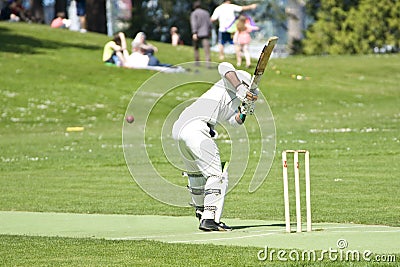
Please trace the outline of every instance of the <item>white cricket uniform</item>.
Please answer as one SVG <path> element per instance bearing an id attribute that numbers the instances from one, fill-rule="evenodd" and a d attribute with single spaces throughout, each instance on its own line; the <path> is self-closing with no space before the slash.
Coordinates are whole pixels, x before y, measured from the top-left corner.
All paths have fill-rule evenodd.
<path id="1" fill-rule="evenodd" d="M 222 32 L 226 32 L 226 31 L 236 19 L 235 12 L 241 12 L 242 10 L 242 6 L 231 4 L 224 3 L 220 5 L 219 5 L 214 11 L 211 17 L 213 21 L 218 19 L 219 23 L 219 31 Z"/>
<path id="2" fill-rule="evenodd" d="M 218 65 L 218 70 L 222 78 L 199 98 L 182 112 L 173 126 L 172 133 L 174 139 L 179 141 L 179 149 L 183 158 L 189 178 L 189 188 L 192 198 L 192 204 L 198 208 L 204 207 L 204 211 L 202 215 L 202 219 L 212 219 L 219 223 L 224 204 L 224 199 L 228 184 L 228 173 L 222 170 L 220 156 L 218 147 L 212 137 L 213 128 L 217 123 L 221 123 L 226 121 L 235 126 L 239 125 L 235 118 L 239 106 L 241 102 L 236 95 L 236 90 L 224 76 L 229 71 L 235 71 L 239 79 L 250 85 L 251 75 L 244 71 L 236 71 L 232 65 L 232 64 L 224 62 Z"/>
<path id="3" fill-rule="evenodd" d="M 241 102 L 236 95 L 236 91 L 223 75 L 230 69 L 236 71 L 230 63 L 220 63 L 218 68 L 222 79 L 216 83 L 193 103 L 182 112 L 178 119 L 174 124 L 172 134 L 174 139 L 180 141 L 180 150 L 184 158 L 187 169 L 186 171 L 190 173 L 197 173 L 201 172 L 206 178 L 213 175 L 221 175 L 222 171 L 219 153 L 219 149 L 212 138 L 209 126 L 213 127 L 219 122 L 228 122 L 233 126 L 238 126 L 235 116 L 238 108 Z M 249 84 L 251 75 L 243 71 L 237 71 L 238 78 Z"/>

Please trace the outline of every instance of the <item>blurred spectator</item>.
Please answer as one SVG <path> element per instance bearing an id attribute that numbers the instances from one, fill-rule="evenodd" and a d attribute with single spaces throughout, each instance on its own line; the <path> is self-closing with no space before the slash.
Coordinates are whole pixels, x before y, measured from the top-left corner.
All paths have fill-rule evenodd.
<path id="1" fill-rule="evenodd" d="M 251 41 L 251 38 L 250 33 L 254 30 L 259 30 L 259 27 L 251 25 L 251 24 L 248 18 L 244 15 L 240 15 L 238 19 L 238 21 L 236 25 L 236 31 L 233 38 L 233 41 L 235 45 L 235 49 L 237 62 L 237 67 L 241 66 L 242 60 L 242 52 L 244 56 L 246 63 L 246 67 L 249 68 L 251 64 L 251 59 L 249 49 L 249 45 Z"/>
<path id="2" fill-rule="evenodd" d="M 68 0 L 68 6 L 69 6 L 73 3 L 71 2 L 75 2 L 76 10 L 77 13 L 76 13 L 79 18 L 79 23 L 80 27 L 79 30 L 81 33 L 85 33 L 87 32 L 86 23 L 86 1 L 84 0 Z"/>
<path id="3" fill-rule="evenodd" d="M 21 3 L 22 6 L 26 13 L 30 16 L 33 2 L 33 0 L 22 0 Z"/>
<path id="4" fill-rule="evenodd" d="M 56 1 L 54 0 L 42 0 L 43 11 L 44 17 L 44 23 L 50 25 L 52 21 L 55 17 L 55 7 Z"/>
<path id="5" fill-rule="evenodd" d="M 84 33 L 87 32 L 86 23 L 86 1 L 84 0 L 76 0 L 77 2 L 77 14 L 79 18 L 80 24 L 80 32 Z"/>
<path id="6" fill-rule="evenodd" d="M 137 42 L 132 42 L 132 53 L 129 57 L 128 62 L 128 66 L 135 68 L 144 68 L 147 66 L 159 66 L 168 67 L 172 66 L 171 64 L 167 64 L 161 63 L 157 57 L 156 57 L 151 53 L 149 53 L 149 49 L 147 44 L 141 44 Z"/>
<path id="7" fill-rule="evenodd" d="M 3 5 L 5 6 L 2 6 L 0 13 L 0 20 L 10 20 L 12 12 L 11 14 L 11 12 L 10 3 L 8 2 Z"/>
<path id="8" fill-rule="evenodd" d="M 177 46 L 177 45 L 181 44 L 180 36 L 178 32 L 178 28 L 176 27 L 171 27 L 170 31 L 171 37 L 171 42 L 173 46 Z"/>
<path id="9" fill-rule="evenodd" d="M 136 44 L 132 44 L 132 52 L 128 58 L 127 62 L 127 66 L 131 68 L 146 68 L 149 64 L 150 59 L 148 55 L 142 50 L 140 48 L 140 44 L 134 43 Z"/>
<path id="10" fill-rule="evenodd" d="M 124 33 L 120 32 L 115 35 L 114 36 L 113 40 L 110 41 L 105 44 L 103 51 L 103 56 L 102 58 L 104 63 L 106 63 L 118 66 L 118 67 L 122 67 L 126 66 L 126 62 L 129 55 L 126 45 L 126 39 Z"/>
<path id="11" fill-rule="evenodd" d="M 20 0 L 9 0 L 1 11 L 0 18 L 0 20 L 8 20 L 14 22 L 25 21 L 29 22 L 29 18 L 26 16 L 26 12 L 22 5 L 22 1 Z"/>
<path id="12" fill-rule="evenodd" d="M 146 36 L 144 32 L 138 32 L 131 44 L 132 46 L 132 52 L 134 52 L 134 49 L 137 49 L 139 46 L 145 54 L 151 55 L 155 55 L 153 54 L 158 51 L 157 47 L 146 42 Z M 136 51 L 138 50 L 135 50 Z"/>
<path id="13" fill-rule="evenodd" d="M 219 24 L 218 36 L 219 42 L 219 56 L 220 60 L 224 60 L 224 45 L 227 43 L 233 44 L 233 40 L 230 32 L 228 32 L 228 29 L 231 25 L 236 19 L 235 12 L 240 12 L 255 9 L 258 5 L 254 4 L 242 6 L 236 5 L 231 3 L 231 1 L 226 0 L 220 5 L 215 9 L 211 17 L 211 21 L 213 22 L 218 20 Z"/>
<path id="14" fill-rule="evenodd" d="M 210 16 L 209 12 L 201 8 L 201 2 L 196 0 L 193 4 L 193 10 L 190 16 L 191 27 L 194 52 L 195 61 L 198 62 L 200 59 L 199 52 L 200 42 L 204 50 L 205 56 L 205 60 L 209 63 L 211 59 L 210 54 L 210 43 L 209 39 L 211 35 L 211 30 L 212 24 L 211 26 Z"/>
<path id="15" fill-rule="evenodd" d="M 50 26 L 53 28 L 69 28 L 70 24 L 71 24 L 70 20 L 65 18 L 65 13 L 63 12 L 58 12 L 57 15 L 57 17 L 52 21 Z"/>

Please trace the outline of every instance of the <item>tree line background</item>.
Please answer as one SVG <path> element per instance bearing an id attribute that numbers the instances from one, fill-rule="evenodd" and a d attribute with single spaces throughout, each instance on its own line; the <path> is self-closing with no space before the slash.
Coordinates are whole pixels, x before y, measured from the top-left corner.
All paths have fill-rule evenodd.
<path id="1" fill-rule="evenodd" d="M 302 53 L 307 54 L 366 54 L 374 51 L 395 52 L 399 50 L 400 30 L 400 0 L 265 0 L 263 1 L 256 1 L 259 5 L 255 14 L 256 20 L 271 20 L 285 28 L 290 36 L 287 40 L 289 49 L 292 54 Z M 191 45 L 191 35 L 189 19 L 193 1 L 181 0 L 132 0 L 132 17 L 129 23 L 129 27 L 123 31 L 131 38 L 140 31 L 147 33 L 148 39 L 169 42 L 169 30 L 172 25 L 178 27 L 183 41 L 186 45 Z M 106 34 L 106 0 L 87 0 L 87 30 Z M 32 11 L 36 17 L 43 17 L 41 0 L 32 0 Z M 203 7 L 211 13 L 221 1 L 215 0 L 202 0 Z M 67 11 L 67 0 L 56 0 L 56 11 Z M 250 3 L 250 1 L 232 1 L 241 5 Z M 290 7 L 290 11 L 279 5 L 278 1 Z M 308 22 L 304 23 L 303 14 Z"/>

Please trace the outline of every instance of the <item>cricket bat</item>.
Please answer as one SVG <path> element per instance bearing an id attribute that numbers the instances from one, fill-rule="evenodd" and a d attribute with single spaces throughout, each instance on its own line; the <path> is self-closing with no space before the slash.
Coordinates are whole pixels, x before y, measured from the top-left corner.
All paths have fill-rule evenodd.
<path id="1" fill-rule="evenodd" d="M 262 76 L 265 70 L 273 50 L 278 40 L 278 37 L 274 36 L 269 38 L 261 53 L 257 64 L 249 87 L 251 91 L 254 91 L 258 86 Z"/>

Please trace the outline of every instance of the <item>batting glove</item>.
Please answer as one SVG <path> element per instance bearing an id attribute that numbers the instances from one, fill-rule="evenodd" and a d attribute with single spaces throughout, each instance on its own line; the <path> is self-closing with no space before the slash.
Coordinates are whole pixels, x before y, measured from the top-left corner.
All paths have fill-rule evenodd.
<path id="1" fill-rule="evenodd" d="M 255 101 L 251 101 L 247 99 L 245 99 L 242 103 L 242 104 L 239 108 L 240 112 L 247 115 L 252 115 L 254 114 L 255 106 Z"/>
<path id="2" fill-rule="evenodd" d="M 237 96 L 239 100 L 243 102 L 247 97 L 248 94 L 252 94 L 251 93 L 248 87 L 248 86 L 242 83 L 236 88 L 237 92 L 236 90 L 236 96 Z"/>
<path id="3" fill-rule="evenodd" d="M 238 107 L 239 115 L 238 113 L 239 118 L 241 121 L 241 123 L 244 123 L 247 115 L 247 111 L 243 105 L 242 105 Z"/>
<path id="4" fill-rule="evenodd" d="M 255 101 L 251 101 L 245 100 L 242 104 L 242 105 L 246 111 L 246 114 L 249 115 L 253 115 L 255 110 Z"/>
<path id="5" fill-rule="evenodd" d="M 259 89 L 257 88 L 251 91 L 247 94 L 246 99 L 251 101 L 252 102 L 253 102 L 257 101 L 259 93 Z"/>
<path id="6" fill-rule="evenodd" d="M 248 101 L 256 101 L 258 98 L 259 90 L 257 87 L 254 91 L 253 89 L 251 92 L 246 84 L 240 84 L 237 88 L 236 96 L 243 102 L 247 100 Z"/>
<path id="7" fill-rule="evenodd" d="M 254 114 L 255 106 L 255 101 L 257 101 L 259 92 L 259 90 L 257 87 L 255 90 L 247 92 L 246 97 L 242 102 L 242 110 L 244 110 L 247 115 L 252 115 Z"/>

